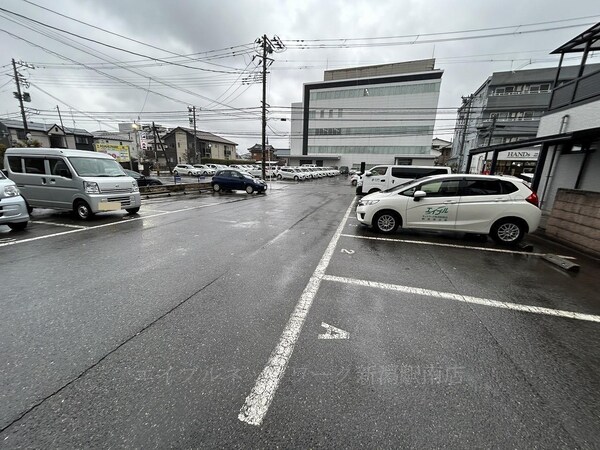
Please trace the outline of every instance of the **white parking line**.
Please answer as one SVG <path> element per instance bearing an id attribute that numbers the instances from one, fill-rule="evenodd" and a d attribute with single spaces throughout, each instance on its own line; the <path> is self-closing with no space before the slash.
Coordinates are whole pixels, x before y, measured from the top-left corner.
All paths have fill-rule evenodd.
<path id="1" fill-rule="evenodd" d="M 180 209 L 175 211 L 163 212 L 145 216 L 134 217 L 129 219 L 111 223 L 87 227 L 70 230 L 37 237 L 13 241 L 13 242 L 0 243 L 0 247 L 14 245 L 36 241 L 44 239 L 76 233 L 91 230 L 119 225 L 130 222 L 152 218 L 170 214 L 173 214 L 203 208 L 231 202 L 219 202 L 217 203 L 213 203 Z"/>
<path id="2" fill-rule="evenodd" d="M 425 296 L 474 304 L 537 314 L 547 315 L 566 318 L 600 323 L 600 316 L 555 309 L 525 305 L 457 294 L 401 285 L 390 284 L 328 275 L 324 275 L 323 280 L 355 285 L 364 287 L 388 290 L 417 295 Z"/>
<path id="3" fill-rule="evenodd" d="M 413 244 L 436 246 L 456 248 L 484 251 L 502 253 L 527 255 L 532 256 L 546 256 L 547 254 L 504 249 L 500 249 L 452 244 L 440 243 L 425 241 L 385 238 L 343 234 L 340 236 L 358 239 L 372 240 L 393 242 L 397 242 Z M 573 260 L 577 258 L 571 256 L 555 255 L 562 258 Z"/>
<path id="4" fill-rule="evenodd" d="M 330 261 L 342 231 L 348 219 L 354 205 L 354 199 L 345 214 L 343 219 L 336 231 L 301 296 L 284 329 L 279 342 L 273 350 L 264 369 L 263 369 L 240 411 L 238 419 L 251 425 L 259 426 L 262 422 L 274 397 L 280 381 L 283 376 L 308 313 Z"/>
<path id="5" fill-rule="evenodd" d="M 85 226 L 84 226 L 68 224 L 56 223 L 44 221 L 35 220 L 30 223 L 58 226 L 70 228 L 83 229 L 89 228 Z"/>

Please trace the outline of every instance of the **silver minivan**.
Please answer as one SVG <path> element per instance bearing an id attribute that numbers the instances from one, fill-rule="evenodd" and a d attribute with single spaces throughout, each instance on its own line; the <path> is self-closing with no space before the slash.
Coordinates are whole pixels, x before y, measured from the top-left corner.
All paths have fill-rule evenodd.
<path id="1" fill-rule="evenodd" d="M 15 182 L 25 200 L 30 208 L 48 208 L 74 211 L 80 219 L 90 219 L 95 213 L 125 209 L 130 214 L 138 213 L 141 205 L 141 199 L 137 182 L 125 174 L 120 165 L 109 155 L 97 152 L 65 149 L 45 148 L 10 148 L 5 151 L 4 165 L 8 172 L 8 177 Z"/>

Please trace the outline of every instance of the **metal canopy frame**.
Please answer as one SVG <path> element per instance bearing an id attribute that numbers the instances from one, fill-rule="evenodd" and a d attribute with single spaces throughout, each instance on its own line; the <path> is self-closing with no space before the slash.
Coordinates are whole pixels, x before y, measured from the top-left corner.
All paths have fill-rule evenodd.
<path id="1" fill-rule="evenodd" d="M 589 45 L 588 51 L 593 51 L 600 50 L 600 23 L 598 23 L 593 26 L 550 53 L 553 54 L 578 53 L 586 51 L 586 47 Z"/>

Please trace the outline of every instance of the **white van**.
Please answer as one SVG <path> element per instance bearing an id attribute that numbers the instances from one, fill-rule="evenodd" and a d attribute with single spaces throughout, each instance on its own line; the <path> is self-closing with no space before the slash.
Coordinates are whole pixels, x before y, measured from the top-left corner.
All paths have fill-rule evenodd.
<path id="1" fill-rule="evenodd" d="M 435 166 L 390 165 L 378 165 L 366 171 L 362 178 L 362 187 L 357 185 L 357 194 L 369 194 L 374 192 L 383 191 L 388 189 L 411 181 L 417 179 L 432 175 L 442 175 L 451 173 L 451 167 Z"/>
<path id="2" fill-rule="evenodd" d="M 5 151 L 4 165 L 8 172 L 8 177 L 16 183 L 23 197 L 30 208 L 48 208 L 74 211 L 79 218 L 88 219 L 98 212 L 111 211 L 124 209 L 130 214 L 138 213 L 141 205 L 141 199 L 137 182 L 125 174 L 120 165 L 109 155 L 97 152 L 49 148 L 10 148 Z"/>

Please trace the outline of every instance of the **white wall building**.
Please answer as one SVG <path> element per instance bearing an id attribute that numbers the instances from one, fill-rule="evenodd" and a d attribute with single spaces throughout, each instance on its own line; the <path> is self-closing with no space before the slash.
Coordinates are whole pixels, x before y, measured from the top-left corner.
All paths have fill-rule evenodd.
<path id="1" fill-rule="evenodd" d="M 443 71 L 434 69 L 434 59 L 384 65 L 326 71 L 324 81 L 304 84 L 303 103 L 292 103 L 291 145 L 290 164 L 312 164 L 330 166 L 360 167 L 362 161 L 369 167 L 380 164 L 433 165 L 435 155 L 430 151 Z"/>

